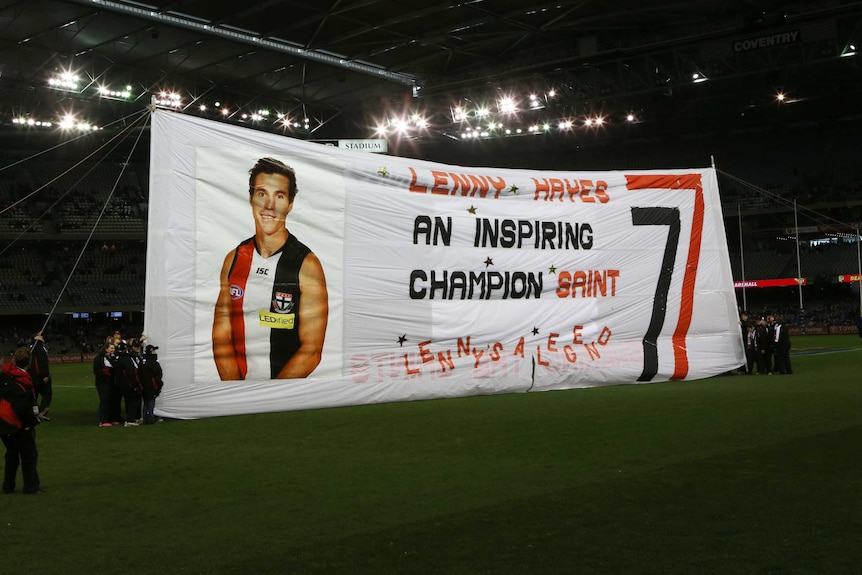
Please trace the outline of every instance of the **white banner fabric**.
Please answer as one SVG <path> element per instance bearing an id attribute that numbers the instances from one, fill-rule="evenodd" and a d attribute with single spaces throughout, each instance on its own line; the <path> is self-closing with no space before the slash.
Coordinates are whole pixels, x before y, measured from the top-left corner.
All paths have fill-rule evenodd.
<path id="1" fill-rule="evenodd" d="M 563 172 L 464 167 L 342 150 L 157 109 L 152 124 L 145 328 L 151 344 L 158 345 L 166 380 L 156 413 L 182 419 L 447 397 L 698 379 L 722 373 L 745 363 L 715 169 L 643 171 Z M 298 191 L 283 225 L 312 253 L 299 256 L 288 244 L 273 256 L 265 253 L 268 207 L 256 208 L 256 195 L 267 193 L 258 176 L 250 182 L 250 170 L 263 157 L 291 166 Z M 298 377 L 280 379 L 312 340 L 317 344 L 310 367 Z M 246 370 L 244 379 L 224 376 L 215 358 L 227 356 Z M 299 269 L 293 292 L 282 283 L 291 265 L 272 263 L 294 257 Z M 215 351 L 228 333 L 230 353 Z M 237 281 L 233 274 L 241 267 L 248 277 Z"/>

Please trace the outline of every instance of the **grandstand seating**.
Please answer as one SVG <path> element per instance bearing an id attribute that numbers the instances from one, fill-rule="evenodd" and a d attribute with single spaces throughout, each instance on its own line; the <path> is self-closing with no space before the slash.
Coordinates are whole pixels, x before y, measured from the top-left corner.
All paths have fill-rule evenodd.
<path id="1" fill-rule="evenodd" d="M 734 280 L 747 280 L 766 279 L 783 277 L 796 277 L 796 271 L 787 276 L 788 269 L 795 264 L 795 255 L 783 253 L 773 250 L 746 252 L 741 255 L 735 253 L 731 258 L 731 264 Z M 745 271 L 743 275 L 743 262 Z"/>

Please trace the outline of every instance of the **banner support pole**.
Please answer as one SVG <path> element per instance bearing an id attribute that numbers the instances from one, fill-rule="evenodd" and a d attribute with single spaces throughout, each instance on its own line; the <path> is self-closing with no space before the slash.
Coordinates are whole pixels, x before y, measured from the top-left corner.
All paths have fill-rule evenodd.
<path id="1" fill-rule="evenodd" d="M 743 283 L 742 291 L 743 303 L 743 310 L 748 310 L 745 284 L 746 278 L 743 242 L 743 234 L 741 212 L 741 207 L 738 203 L 737 210 L 738 208 L 738 217 L 739 235 L 740 247 L 741 279 Z"/>
<path id="2" fill-rule="evenodd" d="M 801 271 L 800 248 L 800 243 L 798 221 L 797 203 L 794 198 L 794 217 L 795 233 L 796 245 L 797 267 L 797 279 L 799 294 L 799 308 L 804 317 L 804 312 L 802 290 L 802 276 Z"/>
<path id="3" fill-rule="evenodd" d="M 862 236 L 860 236 L 860 229 L 857 225 L 856 232 L 857 254 L 857 272 L 859 275 L 859 282 L 858 280 L 859 288 L 859 315 L 862 316 L 862 247 L 860 247 L 860 240 L 862 240 Z"/>

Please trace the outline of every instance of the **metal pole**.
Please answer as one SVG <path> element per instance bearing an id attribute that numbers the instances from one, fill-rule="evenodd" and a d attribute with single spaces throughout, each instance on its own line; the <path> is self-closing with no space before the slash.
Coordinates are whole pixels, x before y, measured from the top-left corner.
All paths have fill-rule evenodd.
<path id="1" fill-rule="evenodd" d="M 795 229 L 796 243 L 797 265 L 797 279 L 799 294 L 799 306 L 800 312 L 803 312 L 802 281 L 800 251 L 799 243 L 800 244 L 798 221 L 797 206 L 795 198 L 794 201 L 794 211 Z"/>
<path id="2" fill-rule="evenodd" d="M 857 226 L 856 231 L 857 255 L 857 272 L 859 275 L 859 288 L 860 308 L 859 315 L 862 316 L 862 248 L 860 248 L 860 239 L 862 239 L 860 236 L 860 230 Z"/>
<path id="3" fill-rule="evenodd" d="M 741 206 L 738 205 L 739 240 L 740 242 L 740 252 L 741 272 L 742 288 L 743 310 L 747 310 L 748 308 L 747 304 L 745 283 L 746 279 L 743 243 L 743 235 L 741 213 Z"/>

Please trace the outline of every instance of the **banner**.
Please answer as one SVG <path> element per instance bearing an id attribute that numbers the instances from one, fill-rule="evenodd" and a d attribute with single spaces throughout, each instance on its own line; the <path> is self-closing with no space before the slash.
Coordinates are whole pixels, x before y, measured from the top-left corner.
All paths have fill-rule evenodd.
<path id="1" fill-rule="evenodd" d="M 145 325 L 151 343 L 158 346 L 166 383 L 156 409 L 163 416 L 188 418 L 461 396 L 705 378 L 737 367 L 745 361 L 714 169 L 613 172 L 545 172 L 496 168 L 468 168 L 338 149 L 156 109 L 153 115 Z"/>

